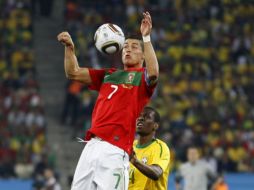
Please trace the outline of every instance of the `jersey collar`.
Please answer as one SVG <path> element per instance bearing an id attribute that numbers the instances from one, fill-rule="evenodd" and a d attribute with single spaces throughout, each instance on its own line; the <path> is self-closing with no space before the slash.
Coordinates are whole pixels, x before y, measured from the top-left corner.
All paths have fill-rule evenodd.
<path id="1" fill-rule="evenodd" d="M 156 139 L 152 139 L 151 141 L 147 143 L 142 145 L 138 144 L 136 144 L 136 148 L 146 148 L 147 147 L 155 141 L 156 141 Z"/>

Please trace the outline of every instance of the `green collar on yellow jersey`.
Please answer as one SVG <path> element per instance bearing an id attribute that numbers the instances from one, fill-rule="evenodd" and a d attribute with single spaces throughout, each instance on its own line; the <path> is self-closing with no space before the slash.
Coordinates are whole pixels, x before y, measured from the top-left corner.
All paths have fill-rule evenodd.
<path id="1" fill-rule="evenodd" d="M 151 144 L 155 141 L 156 141 L 156 139 L 152 139 L 151 141 L 147 143 L 142 145 L 138 144 L 137 143 L 136 148 L 145 148 Z"/>

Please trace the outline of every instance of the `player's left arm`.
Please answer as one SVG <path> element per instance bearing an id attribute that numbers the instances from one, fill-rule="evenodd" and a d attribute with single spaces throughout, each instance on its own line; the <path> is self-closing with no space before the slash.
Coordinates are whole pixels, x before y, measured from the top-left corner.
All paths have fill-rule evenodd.
<path id="1" fill-rule="evenodd" d="M 143 37 L 144 47 L 144 58 L 146 63 L 146 67 L 149 87 L 150 86 L 152 86 L 157 83 L 157 82 L 159 75 L 159 66 L 157 58 L 152 44 L 150 38 L 150 36 L 152 28 L 152 21 L 151 16 L 148 11 L 143 13 L 143 18 L 141 22 L 140 30 Z"/>
<path id="2" fill-rule="evenodd" d="M 135 154 L 136 153 L 133 153 L 130 158 L 130 162 L 142 173 L 149 178 L 153 180 L 158 180 L 163 173 L 163 171 L 161 167 L 157 165 L 153 164 L 155 165 L 148 165 L 138 160 Z"/>

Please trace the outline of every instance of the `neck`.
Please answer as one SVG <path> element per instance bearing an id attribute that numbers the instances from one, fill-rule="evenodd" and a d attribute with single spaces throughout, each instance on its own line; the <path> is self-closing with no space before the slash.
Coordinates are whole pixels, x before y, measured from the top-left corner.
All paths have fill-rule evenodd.
<path id="1" fill-rule="evenodd" d="M 143 64 L 141 63 L 139 64 L 135 64 L 131 65 L 133 64 L 127 65 L 129 64 L 124 64 L 124 70 L 133 69 L 137 69 L 142 68 Z"/>
<path id="2" fill-rule="evenodd" d="M 139 136 L 138 140 L 138 144 L 140 145 L 144 145 L 151 142 L 154 138 L 154 134 L 152 134 L 154 133 L 150 134 L 146 136 Z"/>

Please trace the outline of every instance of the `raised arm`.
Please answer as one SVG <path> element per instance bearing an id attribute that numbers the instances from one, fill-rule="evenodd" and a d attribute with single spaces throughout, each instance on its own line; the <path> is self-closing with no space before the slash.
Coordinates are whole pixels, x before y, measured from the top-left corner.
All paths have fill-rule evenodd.
<path id="1" fill-rule="evenodd" d="M 150 15 L 149 12 L 145 12 L 144 14 L 143 12 L 143 18 L 141 22 L 140 30 L 143 37 L 144 47 L 144 51 L 146 66 L 148 76 L 150 85 L 152 85 L 156 83 L 158 79 L 159 73 L 159 67 L 157 58 L 153 47 L 151 42 L 150 37 L 152 26 L 152 20 Z"/>
<path id="2" fill-rule="evenodd" d="M 58 41 L 60 41 L 65 47 L 64 66 L 65 71 L 67 79 L 75 80 L 79 81 L 87 85 L 91 84 L 91 80 L 88 69 L 86 68 L 80 68 L 76 57 L 74 48 L 74 44 L 69 33 L 67 32 L 61 32 L 57 37 Z"/>

